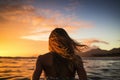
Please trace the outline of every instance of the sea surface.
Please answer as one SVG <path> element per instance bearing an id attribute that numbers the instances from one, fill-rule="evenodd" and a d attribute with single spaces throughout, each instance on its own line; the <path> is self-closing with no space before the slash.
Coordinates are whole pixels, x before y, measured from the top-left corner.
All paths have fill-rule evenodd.
<path id="1" fill-rule="evenodd" d="M 83 58 L 84 66 L 87 73 L 88 79 L 89 80 L 120 80 L 120 57 L 96 57 L 98 58 L 93 57 L 91 58 Z M 34 70 L 35 66 L 36 58 L 0 58 L 0 80 L 30 80 Z M 77 78 L 78 78 L 77 74 L 76 77 Z M 40 76 L 43 77 L 43 76 L 44 75 Z"/>

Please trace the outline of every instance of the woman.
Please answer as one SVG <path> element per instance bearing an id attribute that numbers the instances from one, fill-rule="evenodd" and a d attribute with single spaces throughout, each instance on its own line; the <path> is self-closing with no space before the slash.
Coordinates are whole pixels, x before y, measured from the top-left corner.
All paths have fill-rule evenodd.
<path id="1" fill-rule="evenodd" d="M 49 37 L 49 48 L 50 52 L 46 54 L 42 55 L 39 56 L 36 63 L 36 68 L 33 74 L 33 75 L 32 79 L 35 80 L 39 80 L 39 78 L 42 72 L 42 69 L 45 73 L 46 79 L 49 80 L 75 80 L 75 74 L 77 71 L 80 80 L 87 80 L 86 72 L 85 71 L 83 67 L 83 63 L 80 57 L 75 54 L 78 50 L 79 51 L 81 50 L 77 48 L 79 47 L 79 48 L 84 46 L 85 45 L 80 45 L 80 44 L 71 39 L 65 30 L 61 28 L 57 28 L 55 29 L 51 32 L 51 33 Z"/>

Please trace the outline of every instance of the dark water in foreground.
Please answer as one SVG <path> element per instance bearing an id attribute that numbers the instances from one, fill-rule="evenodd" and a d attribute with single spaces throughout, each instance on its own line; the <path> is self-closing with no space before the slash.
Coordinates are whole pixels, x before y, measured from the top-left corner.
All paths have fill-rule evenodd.
<path id="1" fill-rule="evenodd" d="M 84 66 L 87 72 L 88 80 L 120 80 L 120 57 L 110 57 L 108 58 L 85 58 L 83 59 L 84 63 Z M 10 58 L 12 59 L 8 58 L 0 58 L 0 80 L 30 80 L 34 69 L 36 59 L 30 58 L 32 59 L 19 59 L 21 58 L 16 59 Z M 76 77 L 77 79 L 77 74 Z"/>

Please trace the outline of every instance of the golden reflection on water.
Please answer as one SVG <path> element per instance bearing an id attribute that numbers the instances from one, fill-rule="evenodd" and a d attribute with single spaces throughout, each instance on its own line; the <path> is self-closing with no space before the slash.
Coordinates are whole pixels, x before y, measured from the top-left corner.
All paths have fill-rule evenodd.
<path id="1" fill-rule="evenodd" d="M 36 59 L 14 59 L 0 58 L 0 80 L 19 80 L 17 79 L 26 80 L 30 80 L 32 75 L 35 68 L 35 65 Z M 98 60 L 86 59 L 88 60 L 83 60 L 84 64 L 84 67 L 87 72 L 87 73 L 89 80 L 96 80 L 93 78 L 99 78 L 100 80 L 104 79 L 102 80 L 112 80 L 112 77 L 116 77 L 116 80 L 118 79 L 118 80 L 120 79 L 119 74 L 120 76 L 120 73 L 118 73 L 118 70 L 120 70 L 120 59 L 118 60 Z M 42 73 L 41 78 L 44 78 L 45 74 L 44 76 L 44 73 Z M 77 78 L 78 78 L 77 74 L 76 77 Z"/>
<path id="2" fill-rule="evenodd" d="M 25 77 L 30 78 L 32 75 L 34 68 L 35 63 L 35 59 L 0 59 L 1 63 L 0 61 L 0 77 L 4 78 L 2 77 L 7 78 L 12 78 L 10 77 L 17 78 L 15 77 L 20 78 L 21 78 Z"/>

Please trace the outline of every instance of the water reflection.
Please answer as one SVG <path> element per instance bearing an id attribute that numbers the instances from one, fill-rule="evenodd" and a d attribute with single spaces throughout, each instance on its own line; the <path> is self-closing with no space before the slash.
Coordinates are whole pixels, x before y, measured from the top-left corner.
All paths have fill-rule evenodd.
<path id="1" fill-rule="evenodd" d="M 84 59 L 84 65 L 85 69 L 87 72 L 87 73 L 89 80 L 113 80 L 114 77 L 115 79 L 116 80 L 120 80 L 120 58 L 118 59 L 117 60 L 112 58 L 111 60 L 111 58 L 109 59 L 110 58 L 104 59 L 106 58 L 102 59 L 101 58 L 97 59 L 98 60 L 91 58 L 93 59 L 87 58 L 89 59 Z M 35 63 L 36 59 L 12 59 L 4 58 L 0 58 L 0 80 L 12 80 L 10 79 L 15 80 L 30 80 L 35 66 Z M 44 75 L 43 73 L 42 77 Z M 77 79 L 77 76 L 76 77 Z"/>

